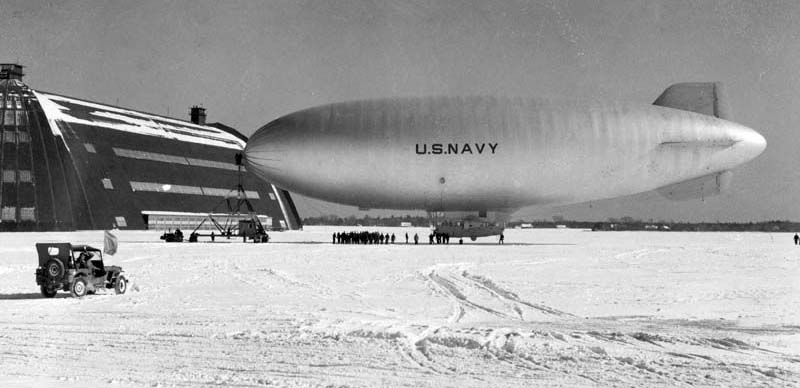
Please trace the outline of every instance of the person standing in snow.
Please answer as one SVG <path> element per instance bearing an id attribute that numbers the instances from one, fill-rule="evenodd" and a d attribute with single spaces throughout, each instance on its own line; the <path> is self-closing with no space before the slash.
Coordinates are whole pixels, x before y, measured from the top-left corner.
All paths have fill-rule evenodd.
<path id="1" fill-rule="evenodd" d="M 409 242 L 409 237 L 407 231 L 405 234 L 405 243 L 408 244 Z"/>
<path id="2" fill-rule="evenodd" d="M 800 235 L 799 237 L 797 233 L 794 236 L 794 241 L 795 245 L 800 245 Z"/>
<path id="3" fill-rule="evenodd" d="M 499 239 L 499 244 L 504 244 L 504 236 L 501 232 Z"/>
<path id="4" fill-rule="evenodd" d="M 415 233 L 414 238 L 414 244 L 417 245 L 418 243 L 419 238 L 417 233 Z"/>

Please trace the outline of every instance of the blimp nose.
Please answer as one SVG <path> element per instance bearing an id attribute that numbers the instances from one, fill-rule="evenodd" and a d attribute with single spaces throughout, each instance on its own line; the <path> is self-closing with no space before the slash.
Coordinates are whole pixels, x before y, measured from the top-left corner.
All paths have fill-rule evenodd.
<path id="1" fill-rule="evenodd" d="M 735 147 L 739 148 L 744 157 L 749 160 L 754 158 L 761 154 L 765 150 L 767 143 L 764 137 L 756 131 L 750 128 L 739 125 L 738 127 L 732 129 L 731 137 L 737 141 Z"/>
<path id="2" fill-rule="evenodd" d="M 244 150 L 244 155 L 245 165 L 247 169 L 263 179 L 272 182 L 281 181 L 285 172 L 285 160 L 287 149 L 289 145 L 285 144 L 287 139 L 286 133 L 289 132 L 289 127 L 281 120 L 276 120 L 266 125 L 258 130 L 249 138 Z"/>
<path id="3" fill-rule="evenodd" d="M 658 154 L 666 157 L 664 166 L 670 166 L 667 170 L 673 169 L 693 174 L 701 173 L 706 174 L 723 171 L 731 170 L 755 158 L 766 149 L 766 141 L 763 136 L 754 130 L 738 123 L 711 117 L 693 115 L 689 125 L 682 125 L 664 133 L 659 149 L 665 152 Z"/>
<path id="4" fill-rule="evenodd" d="M 760 155 L 765 149 L 767 144 L 765 138 L 759 133 L 752 129 L 736 123 L 729 123 L 725 131 L 727 136 L 734 142 L 731 148 L 730 153 L 734 155 L 735 161 L 737 164 L 749 161 Z"/>

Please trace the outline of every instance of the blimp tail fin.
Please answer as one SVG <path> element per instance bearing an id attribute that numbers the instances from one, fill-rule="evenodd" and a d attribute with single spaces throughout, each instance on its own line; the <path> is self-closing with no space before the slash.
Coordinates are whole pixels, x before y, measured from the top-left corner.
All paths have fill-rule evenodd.
<path id="1" fill-rule="evenodd" d="M 657 190 L 660 194 L 669 199 L 679 201 L 694 199 L 702 199 L 706 197 L 714 196 L 726 191 L 730 184 L 732 173 L 731 171 L 722 171 L 690 180 L 659 188 Z"/>
<path id="2" fill-rule="evenodd" d="M 723 85 L 717 82 L 691 82 L 687 83 L 678 83 L 670 86 L 655 100 L 654 105 L 689 111 L 712 116 L 731 121 L 732 116 L 726 100 Z"/>

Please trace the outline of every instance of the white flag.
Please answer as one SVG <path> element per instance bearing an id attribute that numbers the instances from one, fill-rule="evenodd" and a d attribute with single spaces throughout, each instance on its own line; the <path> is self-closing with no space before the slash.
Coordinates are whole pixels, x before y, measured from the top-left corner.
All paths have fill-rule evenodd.
<path id="1" fill-rule="evenodd" d="M 116 236 L 109 231 L 105 231 L 104 236 L 104 254 L 110 255 L 114 255 L 117 251 L 118 245 L 118 241 Z"/>

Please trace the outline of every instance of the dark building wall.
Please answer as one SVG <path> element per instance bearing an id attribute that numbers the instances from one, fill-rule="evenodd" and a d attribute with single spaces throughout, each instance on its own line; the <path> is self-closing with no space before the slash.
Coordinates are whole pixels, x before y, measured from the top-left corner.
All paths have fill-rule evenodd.
<path id="1" fill-rule="evenodd" d="M 3 177 L 0 195 L 0 208 L 2 212 L 0 219 L 0 230 L 74 230 L 77 221 L 75 213 L 86 214 L 86 204 L 80 204 L 80 198 L 73 193 L 77 186 L 73 180 L 75 174 L 63 142 L 53 136 L 47 125 L 47 119 L 30 90 L 17 80 L 2 80 L 0 84 L 0 105 L 0 117 L 2 117 L 2 152 L 0 156 Z"/>
<path id="2" fill-rule="evenodd" d="M 15 171 L 15 182 L 3 182 L 0 194 L 0 208 L 6 208 L 5 218 L 0 223 L 0 230 L 50 230 L 107 229 L 115 225 L 135 229 L 145 229 L 147 225 L 143 211 L 159 211 L 189 213 L 228 212 L 225 193 L 236 188 L 239 178 L 234 162 L 234 155 L 244 147 L 239 133 L 224 133 L 221 129 L 184 123 L 178 120 L 30 90 L 19 81 L 0 80 L 0 92 L 5 97 L 18 94 L 22 102 L 19 110 L 13 101 L 9 109 L 4 103 L 0 109 L 0 117 L 17 117 L 17 110 L 26 118 L 13 122 L 1 122 L 4 136 L 16 138 L 13 143 L 4 137 L 0 161 L 3 171 Z M 260 180 L 248 172 L 243 172 L 242 182 L 256 213 L 272 217 L 272 229 L 300 228 L 300 222 L 289 193 Z M 30 179 L 23 175 L 22 171 L 30 171 Z M 10 217 L 10 208 L 14 208 L 14 216 Z M 30 217 L 30 209 L 34 209 L 35 215 Z M 5 111 L 15 111 L 9 116 Z M 124 223 L 117 222 L 124 216 Z"/>

